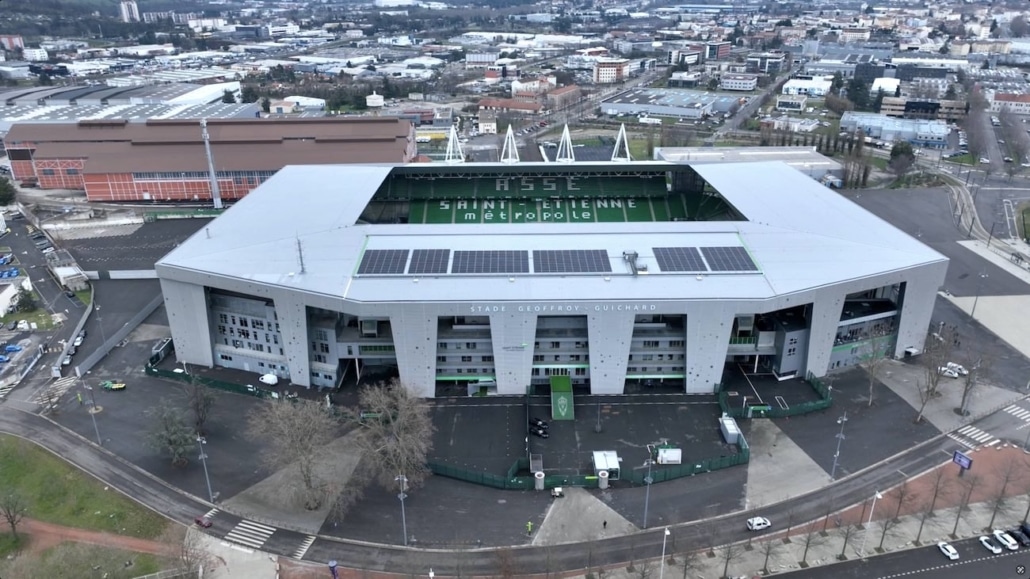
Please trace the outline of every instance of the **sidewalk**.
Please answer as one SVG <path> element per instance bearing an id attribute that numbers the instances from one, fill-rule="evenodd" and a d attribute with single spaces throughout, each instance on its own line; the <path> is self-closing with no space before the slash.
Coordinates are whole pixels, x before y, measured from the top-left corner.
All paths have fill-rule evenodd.
<path id="1" fill-rule="evenodd" d="M 773 520 L 773 534 L 757 535 L 749 542 L 684 555 L 685 545 L 666 559 L 666 571 L 676 577 L 683 575 L 685 560 L 691 567 L 686 571 L 693 577 L 722 577 L 727 558 L 729 577 L 760 575 L 764 568 L 772 573 L 860 558 L 863 547 L 867 556 L 946 541 L 975 537 L 993 528 L 1011 529 L 1022 520 L 1030 497 L 1030 457 L 1019 448 L 1004 445 L 970 453 L 974 461 L 973 468 L 962 478 L 958 477 L 958 467 L 950 462 L 894 488 L 882 490 L 871 514 L 872 499 L 849 507 L 809 524 L 789 529 L 789 521 Z M 660 567 L 660 560 L 633 561 L 634 571 L 622 566 L 604 570 L 605 579 L 628 579 L 642 576 L 642 568 L 649 567 L 654 575 Z M 970 507 L 959 514 L 957 506 L 967 500 Z M 677 534 L 672 526 L 670 540 Z"/>

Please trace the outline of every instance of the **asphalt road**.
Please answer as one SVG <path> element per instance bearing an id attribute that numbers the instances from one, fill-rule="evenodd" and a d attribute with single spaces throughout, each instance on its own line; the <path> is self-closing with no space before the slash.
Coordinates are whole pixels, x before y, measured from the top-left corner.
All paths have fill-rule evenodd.
<path id="1" fill-rule="evenodd" d="M 861 560 L 856 560 L 777 575 L 790 579 L 893 579 L 901 577 L 909 578 L 960 579 L 982 578 L 988 579 L 1026 578 L 1030 573 L 1030 551 L 1023 549 L 1016 551 L 1006 551 L 998 555 L 993 555 L 979 544 L 975 538 L 952 543 L 960 555 L 959 561 L 951 561 L 944 557 L 935 544 L 916 549 L 896 552 Z"/>

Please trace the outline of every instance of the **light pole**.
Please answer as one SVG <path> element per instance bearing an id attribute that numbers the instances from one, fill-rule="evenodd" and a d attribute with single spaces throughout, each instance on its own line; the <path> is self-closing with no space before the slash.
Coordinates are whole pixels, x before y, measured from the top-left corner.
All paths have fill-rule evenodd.
<path id="1" fill-rule="evenodd" d="M 649 500 L 650 487 L 653 481 L 651 470 L 653 461 L 650 446 L 648 444 L 648 460 L 647 458 L 648 473 L 644 481 L 647 486 L 645 496 L 645 505 L 643 519 L 643 524 L 642 528 L 646 530 L 647 528 Z"/>
<path id="2" fill-rule="evenodd" d="M 835 480 L 835 473 L 838 463 L 839 455 L 842 441 L 845 439 L 844 430 L 844 426 L 848 419 L 847 416 L 847 412 L 845 411 L 844 415 L 838 418 L 837 422 L 841 427 L 840 431 L 836 436 L 838 440 L 831 472 L 831 481 Z"/>
<path id="3" fill-rule="evenodd" d="M 663 537 L 662 556 L 660 575 L 660 579 L 664 579 L 665 556 L 666 548 L 666 542 L 668 537 L 671 533 L 669 529 L 665 528 Z"/>
<path id="4" fill-rule="evenodd" d="M 102 440 L 100 435 L 95 417 L 95 414 L 100 411 L 96 404 L 93 389 L 92 387 L 83 381 L 83 386 L 90 394 L 89 406 L 90 406 L 88 413 L 90 414 L 99 446 L 102 446 Z"/>
<path id="5" fill-rule="evenodd" d="M 206 439 L 199 435 L 196 439 L 200 448 L 200 453 L 199 458 L 203 465 L 206 483 L 210 502 L 214 503 L 214 497 L 210 481 L 209 474 L 206 462 L 207 456 L 204 450 L 204 444 L 206 444 Z"/>
<path id="6" fill-rule="evenodd" d="M 866 531 L 863 535 L 863 539 L 861 547 L 859 552 L 860 556 L 864 557 L 865 555 L 864 550 L 869 531 L 869 527 L 875 511 L 876 500 L 882 498 L 882 494 L 877 490 L 874 495 L 870 512 L 868 520 L 866 524 Z"/>
<path id="7" fill-rule="evenodd" d="M 979 279 L 977 285 L 977 289 L 970 315 L 971 320 L 975 320 L 975 312 L 980 294 L 982 289 L 983 280 L 989 276 L 984 270 L 979 276 Z"/>
<path id="8" fill-rule="evenodd" d="M 395 481 L 399 483 L 400 487 L 400 493 L 397 495 L 401 505 L 402 523 L 402 530 L 404 534 L 404 545 L 408 546 L 408 537 L 406 529 L 406 521 L 405 506 L 404 502 L 407 496 L 405 493 L 407 480 L 408 479 L 402 474 L 395 477 Z"/>
<path id="9" fill-rule="evenodd" d="M 102 338 L 102 342 L 101 346 L 106 343 L 106 335 L 103 326 L 102 322 L 102 318 L 100 314 L 101 306 L 94 303 L 94 307 L 97 314 L 97 318 L 98 326 L 100 330 Z"/>

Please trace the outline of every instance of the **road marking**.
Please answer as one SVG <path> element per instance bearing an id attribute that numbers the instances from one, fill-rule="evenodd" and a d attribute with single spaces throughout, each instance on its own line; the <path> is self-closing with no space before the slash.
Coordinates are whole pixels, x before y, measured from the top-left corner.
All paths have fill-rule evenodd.
<path id="1" fill-rule="evenodd" d="M 880 576 L 876 579 L 891 579 L 920 574 L 930 571 L 934 571 L 982 562 L 990 559 L 1006 557 L 1021 554 L 1021 551 L 1005 551 L 996 555 L 995 554 L 957 561 L 950 563 L 909 571 Z"/>
<path id="2" fill-rule="evenodd" d="M 73 376 L 69 376 L 58 379 L 40 391 L 32 401 L 40 405 L 45 405 L 51 402 L 57 403 L 64 394 L 75 385 L 77 378 Z"/>
<path id="3" fill-rule="evenodd" d="M 216 514 L 220 512 L 218 508 L 213 508 L 203 515 L 204 517 L 209 519 L 214 517 Z"/>
<path id="4" fill-rule="evenodd" d="M 307 551 L 316 539 L 317 536 L 309 535 L 293 553 L 293 559 L 301 560 Z"/>
<path id="5" fill-rule="evenodd" d="M 242 520 L 223 538 L 229 541 L 259 550 L 264 544 L 274 533 L 276 528 L 245 520 Z"/>
<path id="6" fill-rule="evenodd" d="M 1026 422 L 1030 422 L 1030 410 L 1023 409 L 1022 407 L 1015 405 L 1011 405 L 1003 410 L 1006 412 Z"/>
<path id="7" fill-rule="evenodd" d="M 994 446 L 1001 441 L 988 433 L 970 425 L 968 425 L 955 432 L 946 435 L 950 438 L 970 449 L 974 449 L 980 446 Z"/>

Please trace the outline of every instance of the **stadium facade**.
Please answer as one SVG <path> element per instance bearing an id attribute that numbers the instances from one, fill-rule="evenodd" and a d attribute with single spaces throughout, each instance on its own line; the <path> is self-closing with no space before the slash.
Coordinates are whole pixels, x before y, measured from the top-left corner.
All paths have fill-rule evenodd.
<path id="1" fill-rule="evenodd" d="M 456 385 L 489 393 L 518 394 L 555 376 L 569 376 L 574 385 L 597 394 L 624 393 L 627 383 L 673 383 L 689 393 L 710 393 L 720 384 L 726 364 L 742 364 L 785 378 L 824 374 L 830 369 L 856 364 L 876 349 L 897 357 L 922 349 L 935 299 L 947 269 L 948 259 L 782 162 L 703 164 L 646 162 L 628 163 L 287 166 L 156 264 L 179 360 L 276 374 L 300 386 L 333 387 L 356 377 L 396 372 L 408 388 L 427 398 Z"/>

